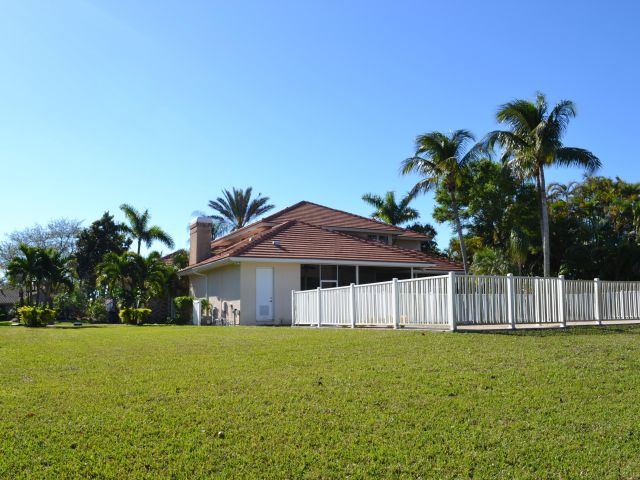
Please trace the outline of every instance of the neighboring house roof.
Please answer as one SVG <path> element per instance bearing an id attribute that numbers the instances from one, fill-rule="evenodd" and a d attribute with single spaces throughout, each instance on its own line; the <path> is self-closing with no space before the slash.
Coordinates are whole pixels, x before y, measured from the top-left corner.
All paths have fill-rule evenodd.
<path id="1" fill-rule="evenodd" d="M 18 289 L 15 289 L 0 287 L 0 305 L 13 305 L 19 302 L 20 298 Z"/>
<path id="2" fill-rule="evenodd" d="M 367 240 L 295 219 L 290 219 L 268 230 L 251 237 L 246 238 L 225 249 L 221 249 L 213 256 L 189 267 L 184 272 L 223 260 L 232 258 L 261 259 L 284 259 L 364 262 L 386 264 L 390 263 L 397 264 L 417 265 L 440 271 L 461 270 L 461 266 L 440 256 L 426 254 L 420 251 L 401 248 L 389 245 L 382 242 Z"/>

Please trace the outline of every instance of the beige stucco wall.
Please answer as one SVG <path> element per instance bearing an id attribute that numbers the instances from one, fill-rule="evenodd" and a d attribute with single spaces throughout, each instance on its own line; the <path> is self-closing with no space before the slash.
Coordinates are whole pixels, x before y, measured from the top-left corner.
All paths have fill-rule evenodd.
<path id="1" fill-rule="evenodd" d="M 241 325 L 267 324 L 286 325 L 291 323 L 291 290 L 300 290 L 300 264 L 294 263 L 280 263 L 242 262 L 240 267 L 241 301 L 243 308 L 241 312 Z M 274 276 L 273 288 L 274 288 L 273 300 L 274 322 L 256 322 L 256 271 L 257 267 L 268 267 L 273 268 Z"/>
<path id="2" fill-rule="evenodd" d="M 409 240 L 399 239 L 395 241 L 395 246 L 402 248 L 413 250 L 420 250 L 421 245 L 421 241 L 419 240 Z"/>
<path id="3" fill-rule="evenodd" d="M 240 310 L 240 319 L 242 318 L 241 297 L 241 288 L 240 284 L 241 276 L 241 269 L 239 264 L 221 267 L 210 271 L 201 272 L 203 276 L 190 275 L 190 295 L 197 299 L 206 298 L 208 289 L 208 298 L 211 304 L 212 308 L 217 308 L 219 313 L 218 317 L 221 317 L 226 302 L 227 308 L 227 320 L 232 323 L 234 319 L 233 312 L 234 308 Z"/>

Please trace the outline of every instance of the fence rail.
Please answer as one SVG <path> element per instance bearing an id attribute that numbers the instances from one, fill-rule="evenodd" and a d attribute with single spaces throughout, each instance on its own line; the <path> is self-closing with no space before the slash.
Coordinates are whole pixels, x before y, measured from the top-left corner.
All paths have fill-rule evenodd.
<path id="1" fill-rule="evenodd" d="M 566 280 L 561 276 L 557 278 L 458 275 L 451 273 L 447 275 L 362 285 L 292 292 L 292 325 L 335 326 L 391 326 L 395 328 L 406 326 L 423 326 L 446 327 L 453 330 L 460 326 L 506 325 L 511 326 L 537 324 L 541 325 L 556 324 L 564 326 L 572 322 L 590 322 L 640 320 L 640 282 Z"/>

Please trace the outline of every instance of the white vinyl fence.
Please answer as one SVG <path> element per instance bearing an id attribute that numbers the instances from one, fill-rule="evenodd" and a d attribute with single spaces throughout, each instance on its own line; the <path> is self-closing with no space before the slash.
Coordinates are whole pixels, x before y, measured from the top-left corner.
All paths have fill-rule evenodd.
<path id="1" fill-rule="evenodd" d="M 292 325 L 335 326 L 391 326 L 395 328 L 406 326 L 423 326 L 444 327 L 454 330 L 459 326 L 504 325 L 514 328 L 518 326 L 554 324 L 564 326 L 572 322 L 590 322 L 640 320 L 640 282 L 566 280 L 561 276 L 557 278 L 458 275 L 451 273 L 447 275 L 407 280 L 393 280 L 389 282 L 324 289 L 292 292 Z"/>

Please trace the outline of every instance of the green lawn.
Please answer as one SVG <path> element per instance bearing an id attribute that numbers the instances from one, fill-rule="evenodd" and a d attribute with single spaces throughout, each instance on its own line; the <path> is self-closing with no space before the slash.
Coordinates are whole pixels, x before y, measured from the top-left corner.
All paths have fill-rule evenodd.
<path id="1" fill-rule="evenodd" d="M 100 327 L 32 329 L 0 326 L 0 478 L 366 478 L 640 478 L 640 327 L 613 327 L 484 334 L 375 330 L 220 327 Z"/>

